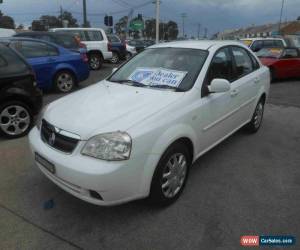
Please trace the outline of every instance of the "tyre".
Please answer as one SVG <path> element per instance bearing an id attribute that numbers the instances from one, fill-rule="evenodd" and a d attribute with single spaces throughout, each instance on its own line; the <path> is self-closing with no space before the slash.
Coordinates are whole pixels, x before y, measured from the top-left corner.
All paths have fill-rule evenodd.
<path id="1" fill-rule="evenodd" d="M 33 116 L 31 110 L 25 103 L 17 101 L 10 101 L 0 105 L 0 133 L 6 137 L 11 139 L 21 137 L 27 134 L 31 128 L 33 124 Z"/>
<path id="2" fill-rule="evenodd" d="M 101 55 L 97 53 L 93 53 L 89 55 L 89 65 L 92 70 L 99 70 L 102 66 L 103 60 Z"/>
<path id="3" fill-rule="evenodd" d="M 69 72 L 71 71 L 64 70 L 63 71 L 59 71 L 56 75 L 54 79 L 54 86 L 56 91 L 62 93 L 67 93 L 72 91 L 75 86 L 75 79 L 73 73 Z"/>
<path id="4" fill-rule="evenodd" d="M 128 60 L 132 57 L 132 55 L 129 51 L 128 53 L 127 51 L 125 59 Z"/>
<path id="5" fill-rule="evenodd" d="M 188 176 L 189 170 L 192 160 L 189 152 L 187 147 L 182 143 L 176 143 L 169 147 L 160 160 L 155 171 L 152 181 L 151 186 L 150 194 L 149 198 L 152 203 L 160 205 L 168 205 L 176 201 L 182 192 L 185 186 Z"/>
<path id="6" fill-rule="evenodd" d="M 111 61 L 110 59 L 111 63 L 115 64 L 119 63 L 120 59 L 119 54 L 115 52 L 112 53 L 112 57 Z"/>
<path id="7" fill-rule="evenodd" d="M 264 111 L 264 107 L 265 103 L 263 98 L 261 98 L 256 107 L 254 113 L 250 122 L 246 125 L 246 129 L 251 133 L 255 133 L 258 131 L 261 126 L 263 118 Z"/>

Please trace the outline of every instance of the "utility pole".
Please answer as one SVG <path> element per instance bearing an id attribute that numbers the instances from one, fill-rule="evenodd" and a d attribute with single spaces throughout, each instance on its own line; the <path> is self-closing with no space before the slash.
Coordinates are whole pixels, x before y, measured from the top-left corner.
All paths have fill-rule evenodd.
<path id="1" fill-rule="evenodd" d="M 207 38 L 208 30 L 206 27 L 204 30 L 204 38 Z"/>
<path id="2" fill-rule="evenodd" d="M 185 19 L 187 16 L 187 14 L 186 13 L 182 13 L 181 15 L 182 19 L 182 23 L 183 37 L 185 37 Z"/>
<path id="3" fill-rule="evenodd" d="M 197 33 L 198 41 L 200 39 L 200 35 L 201 25 L 202 24 L 198 23 L 198 29 Z"/>
<path id="4" fill-rule="evenodd" d="M 61 5 L 60 6 L 60 11 L 61 23 L 61 27 L 63 27 L 63 9 Z"/>
<path id="5" fill-rule="evenodd" d="M 83 27 L 87 27 L 87 19 L 86 4 L 86 0 L 83 0 Z"/>
<path id="6" fill-rule="evenodd" d="M 279 36 L 281 33 L 281 27 L 282 19 L 284 4 L 285 0 L 282 0 L 281 10 L 280 13 L 280 17 L 278 30 Z"/>
<path id="7" fill-rule="evenodd" d="M 159 27 L 160 19 L 159 21 L 160 15 L 160 0 L 156 0 L 156 44 L 160 43 L 159 42 Z"/>

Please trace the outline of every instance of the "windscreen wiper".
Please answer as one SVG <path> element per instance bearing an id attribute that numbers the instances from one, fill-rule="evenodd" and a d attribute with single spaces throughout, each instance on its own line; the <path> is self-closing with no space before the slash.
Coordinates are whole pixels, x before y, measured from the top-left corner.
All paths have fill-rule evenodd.
<path id="1" fill-rule="evenodd" d="M 143 83 L 128 79 L 123 79 L 125 80 L 117 80 L 114 82 L 123 83 L 129 83 L 130 86 L 143 87 L 148 87 L 148 85 L 144 84 Z"/>
<path id="2" fill-rule="evenodd" d="M 169 89 L 176 90 L 174 91 L 180 92 L 184 91 L 184 90 L 178 87 L 167 85 L 150 85 L 150 87 L 154 88 Z"/>

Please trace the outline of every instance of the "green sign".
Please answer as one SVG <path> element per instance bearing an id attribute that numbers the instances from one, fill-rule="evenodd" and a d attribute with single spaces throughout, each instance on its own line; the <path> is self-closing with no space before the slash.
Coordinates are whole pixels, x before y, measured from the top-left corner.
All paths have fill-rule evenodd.
<path id="1" fill-rule="evenodd" d="M 137 31 L 139 30 L 143 30 L 144 28 L 144 22 L 141 20 L 134 20 L 130 22 L 130 29 L 133 30 Z"/>

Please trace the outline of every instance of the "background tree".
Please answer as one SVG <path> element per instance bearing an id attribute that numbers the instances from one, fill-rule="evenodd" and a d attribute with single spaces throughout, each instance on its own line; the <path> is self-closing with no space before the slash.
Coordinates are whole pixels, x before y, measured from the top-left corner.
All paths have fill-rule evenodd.
<path id="1" fill-rule="evenodd" d="M 115 23 L 114 27 L 117 34 L 122 34 L 127 28 L 128 18 L 127 16 L 123 16 L 122 19 L 121 17 L 117 23 Z"/>
<path id="2" fill-rule="evenodd" d="M 60 20 L 67 20 L 68 22 L 68 27 L 79 27 L 78 22 L 77 24 L 77 19 L 73 17 L 72 13 L 67 11 L 63 11 L 62 15 L 59 15 L 58 18 Z"/>
<path id="3" fill-rule="evenodd" d="M 49 15 L 44 15 L 40 17 L 41 25 L 43 24 L 49 28 L 55 28 L 63 26 L 61 25 L 61 21 L 58 17 Z M 37 25 L 37 22 L 34 24 Z M 32 23 L 32 27 L 34 26 Z"/>
<path id="4" fill-rule="evenodd" d="M 12 17 L 4 15 L 0 10 L 0 28 L 14 29 L 15 27 L 14 19 Z"/>
<path id="5" fill-rule="evenodd" d="M 168 39 L 171 40 L 176 40 L 178 36 L 178 34 L 179 32 L 177 23 L 173 21 L 169 21 L 167 24 L 168 34 Z"/>

